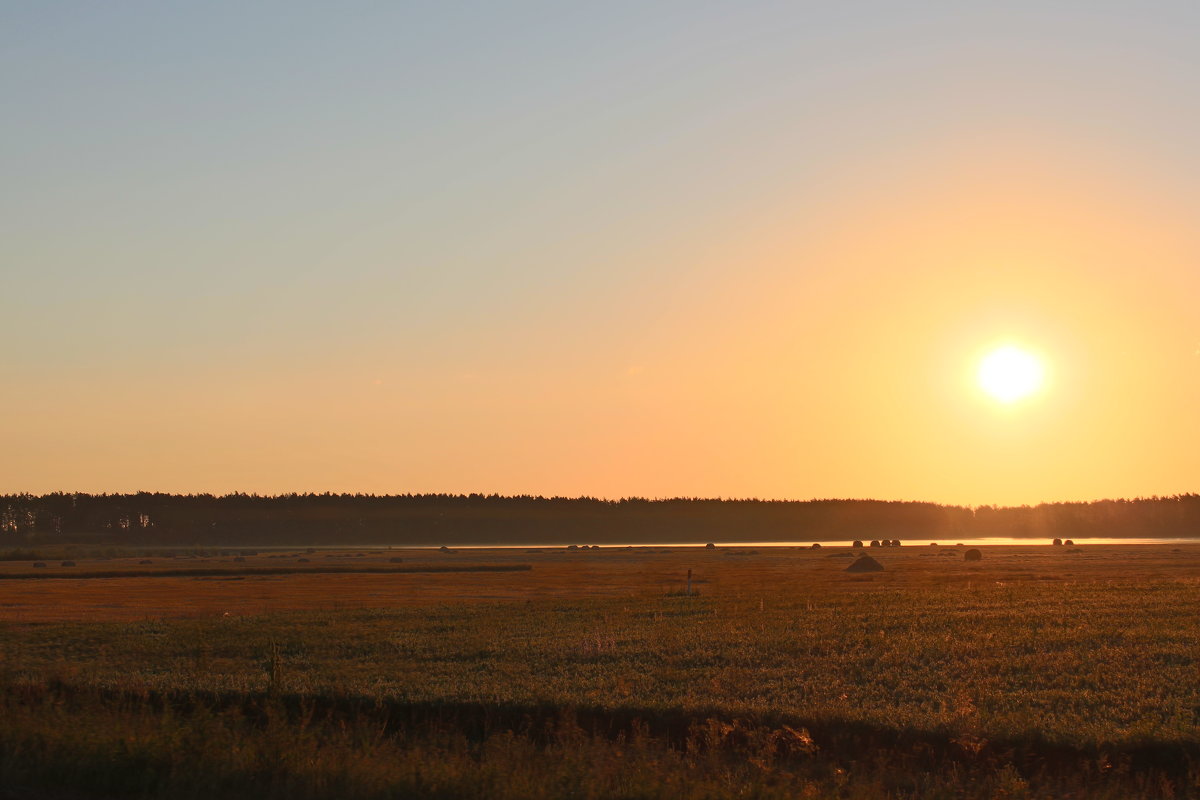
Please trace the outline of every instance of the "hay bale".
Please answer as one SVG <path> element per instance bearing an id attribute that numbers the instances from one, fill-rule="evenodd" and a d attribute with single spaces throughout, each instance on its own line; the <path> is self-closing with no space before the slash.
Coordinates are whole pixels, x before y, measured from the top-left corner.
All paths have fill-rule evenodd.
<path id="1" fill-rule="evenodd" d="M 1070 539 L 1066 539 L 1064 543 L 1065 546 L 1074 546 L 1074 541 Z"/>
<path id="2" fill-rule="evenodd" d="M 977 549 L 973 548 L 966 551 L 964 555 L 964 560 L 973 562 L 982 561 L 982 553 Z"/>
<path id="3" fill-rule="evenodd" d="M 705 544 L 705 549 L 715 549 L 715 543 L 711 542 L 709 542 Z"/>
<path id="4" fill-rule="evenodd" d="M 810 548 L 815 550 L 821 548 L 821 544 L 819 543 L 813 543 Z"/>
<path id="5" fill-rule="evenodd" d="M 871 556 L 867 555 L 863 555 L 845 569 L 848 572 L 858 573 L 877 572 L 884 571 L 883 565 Z"/>
<path id="6" fill-rule="evenodd" d="M 76 567 L 76 562 L 72 560 L 65 560 L 61 562 L 60 566 L 65 567 Z"/>
<path id="7" fill-rule="evenodd" d="M 935 542 L 930 542 L 930 547 L 937 547 L 939 543 Z"/>
<path id="8" fill-rule="evenodd" d="M 1060 538 L 1054 538 L 1052 541 L 1052 545 L 1057 546 L 1062 546 L 1063 544 L 1062 539 Z"/>
<path id="9" fill-rule="evenodd" d="M 854 540 L 852 546 L 853 548 L 857 548 L 861 549 L 863 546 L 863 541 L 859 540 Z"/>
<path id="10" fill-rule="evenodd" d="M 880 547 L 880 541 L 878 540 L 872 540 L 870 543 L 870 547 Z"/>
<path id="11" fill-rule="evenodd" d="M 901 542 L 897 539 L 893 539 L 889 544 L 893 547 L 899 547 L 901 546 Z"/>

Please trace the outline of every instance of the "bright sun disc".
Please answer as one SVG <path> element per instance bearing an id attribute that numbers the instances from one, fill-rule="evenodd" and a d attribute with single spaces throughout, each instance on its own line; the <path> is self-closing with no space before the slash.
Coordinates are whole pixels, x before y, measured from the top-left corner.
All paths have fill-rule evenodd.
<path id="1" fill-rule="evenodd" d="M 1030 395 L 1037 391 L 1042 385 L 1044 377 L 1044 369 L 1040 360 L 1035 356 L 1019 348 L 1011 346 L 1005 346 L 989 352 L 980 363 L 977 375 L 978 384 L 986 393 L 1002 403 L 1010 403 Z"/>

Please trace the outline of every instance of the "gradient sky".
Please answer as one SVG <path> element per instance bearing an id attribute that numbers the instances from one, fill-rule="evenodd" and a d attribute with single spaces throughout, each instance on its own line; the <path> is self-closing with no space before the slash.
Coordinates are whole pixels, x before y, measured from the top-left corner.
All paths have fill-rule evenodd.
<path id="1" fill-rule="evenodd" d="M 1005 504 L 1200 491 L 1200 5 L 1193 2 L 689 3 L 6 3 L 0 6 L 0 274 L 3 291 L 0 491 L 488 492 L 607 496 L 863 497 Z M 973 382 L 974 363 L 991 345 L 1017 343 L 1045 357 L 1050 382 L 1038 396 L 1006 408 L 983 396 Z"/>

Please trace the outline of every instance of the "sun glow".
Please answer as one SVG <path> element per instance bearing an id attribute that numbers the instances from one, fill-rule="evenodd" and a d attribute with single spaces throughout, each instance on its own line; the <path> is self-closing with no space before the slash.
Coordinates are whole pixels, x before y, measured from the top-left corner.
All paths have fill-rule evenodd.
<path id="1" fill-rule="evenodd" d="M 1029 396 L 1040 390 L 1044 384 L 1045 371 L 1042 361 L 1036 356 L 1015 346 L 1004 346 L 991 351 L 980 361 L 977 376 L 978 385 L 987 394 L 999 402 L 1008 404 Z"/>

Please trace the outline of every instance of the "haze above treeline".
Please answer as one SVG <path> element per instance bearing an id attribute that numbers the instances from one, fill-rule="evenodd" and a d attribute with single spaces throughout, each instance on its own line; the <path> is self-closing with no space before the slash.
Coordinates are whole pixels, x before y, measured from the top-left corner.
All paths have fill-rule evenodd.
<path id="1" fill-rule="evenodd" d="M 850 499 L 779 500 L 680 498 L 659 499 L 430 494 L 386 495 L 315 493 L 266 496 L 251 494 L 173 494 L 141 492 L 133 494 L 50 493 L 0 495 L 0 546 L 19 546 L 58 543 L 104 543 L 122 545 L 368 545 L 482 545 L 814 541 L 890 538 L 917 541 L 970 537 L 1063 538 L 1180 538 L 1200 535 L 1200 494 L 1003 507 L 966 507 L 923 502 Z"/>

